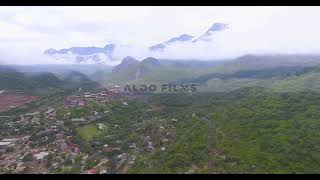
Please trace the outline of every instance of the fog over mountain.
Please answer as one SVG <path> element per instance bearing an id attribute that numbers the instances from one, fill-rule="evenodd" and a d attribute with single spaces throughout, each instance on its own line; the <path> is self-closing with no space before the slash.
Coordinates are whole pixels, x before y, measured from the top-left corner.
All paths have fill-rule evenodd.
<path id="1" fill-rule="evenodd" d="M 120 63 L 124 57 L 131 56 L 137 59 L 144 59 L 148 57 L 171 59 L 185 59 L 212 60 L 236 57 L 248 54 L 309 54 L 320 54 L 320 22 L 315 20 L 320 18 L 320 7 L 315 7 L 27 7 L 0 7 L 0 64 L 51 64 L 74 63 L 98 63 L 115 65 Z"/>

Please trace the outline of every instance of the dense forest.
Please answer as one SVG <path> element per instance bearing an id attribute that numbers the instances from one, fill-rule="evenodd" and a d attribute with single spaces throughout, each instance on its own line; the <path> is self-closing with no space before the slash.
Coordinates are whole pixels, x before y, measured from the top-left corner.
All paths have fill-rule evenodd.
<path id="1" fill-rule="evenodd" d="M 133 168 L 131 172 L 170 173 L 184 173 L 188 171 L 198 173 L 318 173 L 320 166 L 319 142 L 320 116 L 319 110 L 320 106 L 320 94 L 308 92 L 300 93 L 276 93 L 266 92 L 263 88 L 251 88 L 240 89 L 226 94 L 200 94 L 196 95 L 165 98 L 156 98 L 152 99 L 170 108 L 170 112 L 166 112 L 163 116 L 171 115 L 184 121 L 177 126 L 176 138 L 165 153 L 157 152 L 140 159 L 139 163 Z"/>

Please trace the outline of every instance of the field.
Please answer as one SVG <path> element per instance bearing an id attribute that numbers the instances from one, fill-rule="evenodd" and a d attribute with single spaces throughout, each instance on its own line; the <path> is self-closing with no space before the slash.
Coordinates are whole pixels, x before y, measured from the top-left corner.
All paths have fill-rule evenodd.
<path id="1" fill-rule="evenodd" d="M 23 106 L 24 105 L 34 101 L 38 99 L 39 98 L 35 96 L 25 95 L 9 93 L 10 94 L 5 93 L 7 94 L 0 94 L 0 112 L 3 112 L 15 107 Z"/>
<path id="2" fill-rule="evenodd" d="M 98 137 L 102 135 L 103 132 L 98 129 L 95 124 L 88 124 L 90 125 L 86 125 L 82 127 L 77 128 L 77 132 L 82 139 L 86 140 L 90 140 L 94 138 L 94 137 Z"/>

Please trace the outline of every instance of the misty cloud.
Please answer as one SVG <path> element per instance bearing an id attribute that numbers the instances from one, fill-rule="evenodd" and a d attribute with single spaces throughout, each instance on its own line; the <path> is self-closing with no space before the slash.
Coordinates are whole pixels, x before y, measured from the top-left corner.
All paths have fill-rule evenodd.
<path id="1" fill-rule="evenodd" d="M 45 50 L 51 48 L 58 49 L 74 47 L 85 47 L 92 46 L 103 47 L 110 42 L 118 45 L 115 50 L 113 63 L 118 62 L 125 56 L 132 56 L 138 59 L 142 59 L 149 56 L 171 59 L 219 59 L 239 56 L 250 53 L 320 53 L 320 22 L 316 20 L 320 18 L 320 7 L 314 7 L 0 7 L 0 63 L 13 64 L 70 63 L 66 61 L 59 61 L 42 55 Z M 212 34 L 209 42 L 181 42 L 170 45 L 162 52 L 149 52 L 148 47 L 166 41 L 171 38 L 184 34 L 190 34 L 197 38 L 216 22 L 226 23 L 231 26 L 228 30 Z"/>

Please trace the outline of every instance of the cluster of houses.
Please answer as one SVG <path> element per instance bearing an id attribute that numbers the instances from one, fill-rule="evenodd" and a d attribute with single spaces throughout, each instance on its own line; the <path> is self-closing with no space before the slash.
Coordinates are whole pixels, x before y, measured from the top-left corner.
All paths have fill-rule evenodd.
<path id="1" fill-rule="evenodd" d="M 7 171 L 16 172 L 20 172 L 24 171 L 26 167 L 24 161 L 23 163 L 24 156 L 27 154 L 25 153 L 30 151 L 30 147 L 28 145 L 29 140 L 30 136 L 18 136 L 17 138 L 3 139 L 1 140 L 0 144 L 0 151 L 2 155 L 1 157 L 0 155 L 0 167 L 5 170 Z"/>
<path id="2" fill-rule="evenodd" d="M 72 133 L 68 133 L 68 129 L 65 128 L 63 120 L 57 120 L 57 109 L 50 107 L 48 109 L 22 114 L 19 121 L 11 122 L 10 127 L 15 128 L 15 126 L 22 127 L 28 125 L 35 129 L 33 132 L 23 132 L 23 134 L 30 134 L 27 136 L 12 138 L 8 138 L 0 140 L 0 168 L 5 170 L 7 172 L 22 172 L 31 167 L 45 171 L 44 169 L 57 168 L 63 165 L 64 161 L 63 157 L 67 155 L 70 159 L 74 162 L 77 157 L 87 157 L 85 153 L 81 152 L 77 144 L 72 142 Z M 92 92 L 86 92 L 78 95 L 69 96 L 63 100 L 62 108 L 66 108 L 83 107 L 87 105 L 91 102 L 106 103 L 115 99 L 121 96 L 121 91 L 119 86 L 114 86 L 114 88 L 108 89 L 103 88 Z M 99 146 L 101 152 L 115 152 L 117 161 L 117 169 L 126 166 L 134 164 L 136 157 L 135 152 L 140 151 L 136 144 L 132 142 L 127 144 L 129 151 L 121 151 L 120 147 L 112 147 L 112 143 Z M 103 113 L 110 113 L 107 109 L 105 112 L 99 112 L 94 111 L 88 116 L 69 119 L 75 124 L 88 123 L 93 122 L 101 117 Z M 91 174 L 108 172 L 107 159 L 99 160 L 98 166 L 84 170 L 82 172 Z M 159 131 L 162 136 L 160 150 L 165 152 L 169 137 L 166 133 L 167 131 L 165 127 L 160 126 Z M 154 151 L 158 143 L 154 144 L 151 140 L 150 136 L 145 137 L 145 146 L 148 151 Z M 96 125 L 98 129 L 102 131 L 106 130 L 105 124 L 101 123 L 97 123 Z M 48 163 L 51 156 L 55 156 L 55 161 Z M 125 101 L 121 103 L 124 107 L 129 105 Z M 120 125 L 114 124 L 114 128 L 119 129 Z M 86 158 L 82 158 L 82 164 L 85 164 Z M 121 143 L 121 140 L 117 140 L 115 143 Z M 171 121 L 177 122 L 176 118 Z M 32 138 L 36 138 L 36 140 L 31 140 Z M 19 131 L 19 127 L 15 129 Z M 68 117 L 70 114 L 66 114 Z M 129 152 L 132 152 L 131 156 Z"/>
<path id="3" fill-rule="evenodd" d="M 47 157 L 51 154 L 61 155 L 65 154 L 72 155 L 75 157 L 80 153 L 79 149 L 76 144 L 72 143 L 69 136 L 66 135 L 63 130 L 63 121 L 56 119 L 56 109 L 49 107 L 41 113 L 40 111 L 22 114 L 19 120 L 15 121 L 11 121 L 8 130 L 12 129 L 16 129 L 15 138 L 0 140 L 0 168 L 5 172 L 20 173 L 26 171 L 30 171 L 30 173 L 45 173 L 48 168 L 47 163 Z M 20 133 L 21 127 L 26 127 L 26 126 L 31 127 Z M 19 134 L 28 134 L 26 137 Z M 40 172 L 36 172 L 37 170 L 41 170 Z"/>
<path id="4" fill-rule="evenodd" d="M 82 99 L 80 95 L 76 95 L 78 96 L 70 96 L 65 99 L 63 103 L 63 106 L 67 108 L 70 107 L 81 107 L 86 105 L 86 102 Z"/>
<path id="5" fill-rule="evenodd" d="M 115 99 L 116 98 L 120 97 L 121 95 L 120 91 L 119 86 L 114 86 L 114 87 L 110 89 L 102 88 L 95 90 L 97 91 L 91 92 L 86 92 L 80 95 L 73 95 L 68 97 L 64 99 L 63 106 L 64 108 L 77 107 L 82 107 L 86 105 L 90 102 L 94 101 L 95 102 L 102 103 L 106 103 Z"/>
<path id="6" fill-rule="evenodd" d="M 74 161 L 75 158 L 81 154 L 78 146 L 70 140 L 71 136 L 67 136 L 67 135 L 63 133 L 59 133 L 54 135 L 54 140 L 46 143 L 39 146 L 34 146 L 35 141 L 30 138 L 31 136 L 27 136 L 9 139 L 2 139 L 0 142 L 0 165 L 1 169 L 5 172 L 21 173 L 25 172 L 29 168 L 30 173 L 43 173 L 47 172 L 48 168 L 56 168 L 64 162 L 64 158 L 59 156 L 64 156 L 66 155 Z M 46 135 L 48 131 L 53 131 L 49 129 L 41 130 L 32 136 L 37 136 L 43 137 L 38 140 L 46 141 L 49 139 Z M 50 154 L 55 156 L 59 161 L 54 162 L 48 166 L 48 157 Z M 42 170 L 39 172 L 34 172 L 37 170 Z"/>
<path id="7" fill-rule="evenodd" d="M 71 136 L 67 136 L 64 134 L 56 134 L 56 138 L 54 142 L 53 143 L 55 149 L 53 150 L 64 153 L 65 154 L 71 154 L 75 156 L 80 154 L 80 151 L 77 145 L 77 144 L 71 142 L 70 137 L 71 139 Z"/>

